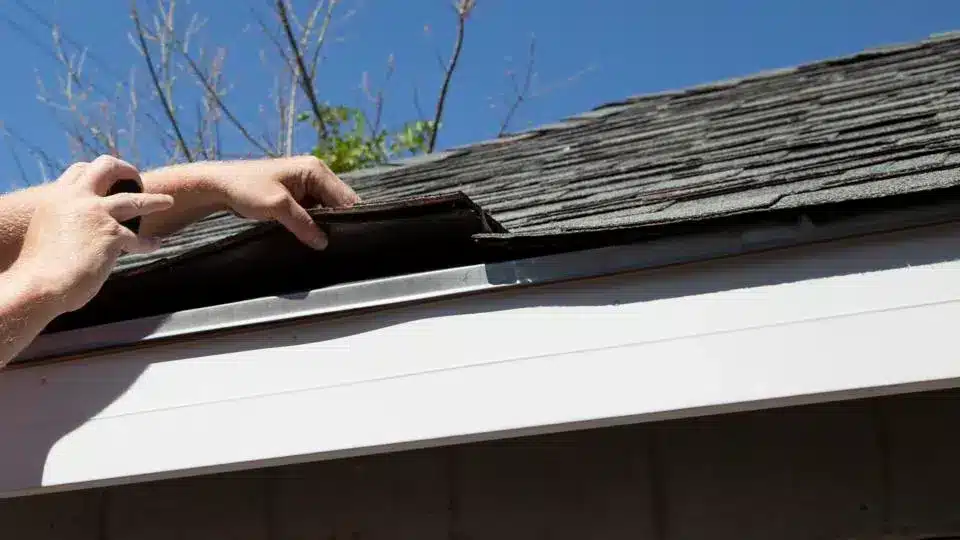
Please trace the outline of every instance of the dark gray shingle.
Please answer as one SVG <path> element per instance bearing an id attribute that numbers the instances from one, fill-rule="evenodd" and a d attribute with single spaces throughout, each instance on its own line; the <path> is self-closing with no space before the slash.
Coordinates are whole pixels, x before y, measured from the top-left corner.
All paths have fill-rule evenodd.
<path id="1" fill-rule="evenodd" d="M 679 91 L 637 97 L 600 107 L 576 118 L 499 140 L 453 149 L 443 154 L 344 176 L 366 200 L 380 201 L 455 190 L 467 194 L 513 233 L 537 232 L 695 220 L 722 215 L 893 195 L 960 185 L 960 174 L 953 170 L 960 160 L 960 36 L 950 35 L 921 42 Z M 159 254 L 123 258 L 121 270 L 215 242 L 252 226 L 232 216 L 218 214 L 170 238 Z"/>

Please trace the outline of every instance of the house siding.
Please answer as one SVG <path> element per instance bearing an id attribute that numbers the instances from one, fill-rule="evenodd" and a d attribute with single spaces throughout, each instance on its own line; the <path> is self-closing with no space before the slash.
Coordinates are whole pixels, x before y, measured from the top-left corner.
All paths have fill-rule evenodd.
<path id="1" fill-rule="evenodd" d="M 22 540 L 153 539 L 419 539 L 500 540 L 618 538 L 679 540 L 692 539 L 778 539 L 917 538 L 960 533 L 960 391 L 952 390 L 556 434 L 56 494 L 0 501 L 0 535 Z"/>

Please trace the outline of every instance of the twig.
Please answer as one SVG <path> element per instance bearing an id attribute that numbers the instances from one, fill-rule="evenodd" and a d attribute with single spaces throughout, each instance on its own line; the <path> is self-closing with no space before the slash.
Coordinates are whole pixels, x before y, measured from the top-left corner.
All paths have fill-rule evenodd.
<path id="1" fill-rule="evenodd" d="M 145 39 L 144 32 L 138 14 L 136 6 L 136 0 L 132 0 L 131 14 L 135 24 L 138 38 L 147 67 L 150 74 L 153 85 L 160 97 L 166 115 L 176 135 L 177 142 L 187 161 L 192 162 L 194 160 L 188 148 L 171 105 L 163 91 Z"/>
<path id="2" fill-rule="evenodd" d="M 76 121 L 88 134 L 83 135 L 77 130 L 67 132 L 89 151 L 93 151 L 85 140 L 87 136 L 92 137 L 99 146 L 98 153 L 111 153 L 116 138 L 111 139 L 110 132 L 115 126 L 99 123 L 86 116 L 81 109 L 81 103 L 86 101 L 88 97 L 86 86 L 82 80 L 84 65 L 87 54 L 86 49 L 80 52 L 79 57 L 69 56 L 63 46 L 61 39 L 61 31 L 58 25 L 53 25 L 51 32 L 54 52 L 56 58 L 66 72 L 66 77 L 61 82 L 60 91 L 66 101 L 66 106 L 59 106 L 42 95 L 37 97 L 42 101 L 55 108 L 71 114 L 75 117 Z M 108 99 L 105 93 L 102 98 Z"/>
<path id="3" fill-rule="evenodd" d="M 528 56 L 528 60 L 522 86 L 517 85 L 515 74 L 510 74 L 514 89 L 514 98 L 502 122 L 498 131 L 497 137 L 502 137 L 505 133 L 513 117 L 520 105 L 527 100 L 534 71 L 535 55 L 535 38 L 531 37 Z"/>
<path id="4" fill-rule="evenodd" d="M 332 20 L 334 7 L 339 0 L 328 0 L 327 10 L 317 38 L 317 42 L 311 62 L 311 68 L 309 76 L 312 80 L 316 78 L 320 54 L 326 39 L 326 35 L 329 27 Z M 304 37 L 305 39 L 309 36 L 305 33 Z"/>
<path id="5" fill-rule="evenodd" d="M 276 0 L 276 9 L 287 38 L 288 44 L 293 52 L 296 63 L 296 68 L 295 73 L 298 80 L 311 105 L 315 117 L 317 121 L 318 131 L 319 138 L 327 138 L 328 131 L 322 115 L 321 107 L 317 98 L 312 81 L 305 66 L 301 50 L 293 33 L 284 0 Z"/>
<path id="6" fill-rule="evenodd" d="M 127 110 L 127 114 L 129 125 L 127 137 L 127 143 L 129 147 L 135 163 L 139 162 L 141 157 L 137 143 L 138 130 L 137 119 L 137 115 L 139 108 L 139 101 L 137 93 L 134 91 L 135 85 L 135 68 L 131 67 L 130 72 L 130 78 L 129 105 Z"/>
<path id="7" fill-rule="evenodd" d="M 309 75 L 311 82 L 315 79 L 316 75 L 318 55 L 323 46 L 335 5 L 338 0 L 318 0 L 303 29 L 300 44 L 301 50 L 307 48 L 318 16 L 326 3 L 327 7 L 327 12 L 321 27 Z M 288 61 L 289 70 L 293 76 L 289 90 L 289 95 L 286 107 L 286 117 L 284 121 L 286 127 L 285 142 L 285 155 L 292 155 L 294 143 L 294 129 L 297 101 L 297 87 L 295 75 L 300 71 L 300 67 Z M 280 50 L 282 57 L 287 58 L 281 46 Z M 290 15 L 294 15 L 291 11 Z"/>
<path id="8" fill-rule="evenodd" d="M 173 160 L 175 158 L 177 143 L 176 139 L 165 130 L 163 128 L 159 120 L 152 114 L 148 111 L 144 111 L 144 116 L 154 128 L 158 136 L 159 141 L 166 155 L 168 162 Z"/>
<path id="9" fill-rule="evenodd" d="M 201 157 L 206 160 L 211 160 L 208 150 L 205 133 L 207 122 L 207 118 L 204 109 L 204 105 L 201 103 L 196 103 L 195 110 L 197 118 L 196 135 L 197 136 L 198 152 Z"/>
<path id="10" fill-rule="evenodd" d="M 381 126 L 385 99 L 385 92 L 395 71 L 395 58 L 392 53 L 388 59 L 384 77 L 384 81 L 374 96 L 372 92 L 371 93 L 368 73 L 364 72 L 361 85 L 364 94 L 369 101 L 374 104 L 374 109 L 373 122 L 367 121 L 367 127 L 371 133 L 371 137 L 375 138 Z"/>
<path id="11" fill-rule="evenodd" d="M 294 125 L 296 121 L 297 93 L 296 77 L 294 72 L 291 72 L 291 76 L 288 100 L 286 104 L 285 116 L 283 121 L 285 129 L 284 138 L 284 155 L 288 156 L 292 156 L 294 143 Z"/>
<path id="12" fill-rule="evenodd" d="M 416 85 L 413 89 L 413 104 L 415 109 L 417 113 L 417 118 L 421 120 L 425 119 L 426 115 L 421 105 L 419 97 L 419 91 Z"/>
<path id="13" fill-rule="evenodd" d="M 21 25 L 4 14 L 0 14 L 0 19 L 37 48 L 52 58 L 57 58 L 46 46 L 41 44 Z M 14 4 L 29 15 L 41 25 L 52 31 L 58 26 L 23 0 L 14 0 Z M 111 68 L 111 64 L 91 53 L 87 53 L 88 58 L 94 63 L 105 73 L 121 84 L 125 84 L 122 78 Z M 61 30 L 60 32 L 64 41 L 77 49 L 83 48 L 78 42 Z M 103 91 L 91 82 L 88 86 L 106 98 L 108 93 Z"/>
<path id="14" fill-rule="evenodd" d="M 441 87 L 436 106 L 436 110 L 428 144 L 427 153 L 432 153 L 435 149 L 439 127 L 443 114 L 445 102 L 449 89 L 450 82 L 457 65 L 461 52 L 465 34 L 465 28 L 466 22 L 475 4 L 475 0 L 458 0 L 455 7 L 457 15 L 457 35 L 452 56 L 446 70 L 443 83 Z"/>
<path id="15" fill-rule="evenodd" d="M 188 53 L 185 48 L 179 48 L 181 54 L 186 60 L 195 77 L 200 81 L 209 97 L 215 104 L 229 121 L 234 125 L 244 138 L 262 152 L 273 157 L 273 152 L 264 146 L 252 136 L 239 120 L 234 116 L 221 99 L 218 93 Z M 174 37 L 175 42 L 179 44 L 179 41 Z"/>
<path id="16" fill-rule="evenodd" d="M 46 169 L 59 170 L 64 170 L 65 168 L 62 162 L 54 159 L 42 149 L 32 144 L 16 132 L 12 130 L 4 124 L 0 124 L 0 129 L 6 134 L 14 139 L 21 145 L 25 147 L 29 153 L 37 159 L 41 166 L 41 171 L 44 181 L 48 179 Z"/>
<path id="17" fill-rule="evenodd" d="M 103 148 L 98 148 L 93 146 L 86 137 L 83 136 L 76 127 L 70 127 L 58 122 L 71 139 L 80 147 L 80 151 L 75 152 L 81 156 L 84 156 L 84 151 L 86 154 L 86 158 L 92 159 L 99 155 L 110 153 Z"/>
<path id="18" fill-rule="evenodd" d="M 4 129 L 4 140 L 11 156 L 17 168 L 20 178 L 21 184 L 24 186 L 29 186 L 30 182 L 27 176 L 21 160 L 14 146 L 9 139 L 9 135 Z"/>
<path id="19" fill-rule="evenodd" d="M 433 43 L 433 50 L 434 56 L 438 66 L 441 71 L 445 71 L 447 68 L 447 64 L 444 60 L 441 53 L 435 43 Z M 429 25 L 424 26 L 424 32 L 428 39 L 432 41 L 432 37 L 431 32 Z"/>
<path id="20" fill-rule="evenodd" d="M 250 11 L 256 21 L 260 27 L 262 32 L 271 41 L 282 58 L 285 65 L 290 66 L 291 70 L 295 69 L 294 61 L 287 55 L 284 47 L 271 32 L 257 12 L 251 7 Z"/>

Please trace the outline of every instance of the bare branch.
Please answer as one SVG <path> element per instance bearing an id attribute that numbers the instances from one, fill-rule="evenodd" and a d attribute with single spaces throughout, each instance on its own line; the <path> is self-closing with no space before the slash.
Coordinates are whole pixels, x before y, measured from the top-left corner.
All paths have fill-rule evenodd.
<path id="1" fill-rule="evenodd" d="M 76 128 L 69 128 L 58 121 L 80 150 L 73 152 L 88 158 L 92 152 L 116 154 L 116 126 L 111 123 L 109 115 L 103 115 L 103 106 L 100 107 L 101 121 L 95 120 L 83 113 L 83 105 L 88 99 L 87 85 L 82 81 L 82 74 L 86 57 L 86 50 L 81 51 L 78 55 L 71 55 L 67 53 L 61 40 L 60 26 L 52 25 L 51 30 L 54 56 L 65 71 L 65 77 L 60 80 L 60 92 L 65 100 L 65 104 L 57 103 L 48 98 L 42 81 L 38 80 L 38 85 L 41 89 L 41 94 L 37 96 L 40 101 L 55 109 L 72 115 L 83 132 Z M 88 137 L 93 139 L 93 143 L 89 142 Z M 104 100 L 108 99 L 104 94 Z"/>
<path id="2" fill-rule="evenodd" d="M 514 97 L 505 116 L 502 121 L 498 131 L 497 137 L 503 136 L 506 132 L 518 108 L 528 99 L 532 80 L 534 72 L 535 56 L 535 37 L 531 36 L 531 39 L 529 47 L 527 64 L 522 85 L 518 85 L 515 72 L 510 74 L 514 90 Z"/>
<path id="3" fill-rule="evenodd" d="M 324 44 L 326 40 L 326 35 L 330 25 L 333 15 L 334 7 L 339 0 L 328 0 L 327 10 L 317 38 L 313 56 L 311 60 L 311 68 L 308 76 L 313 80 L 316 78 L 320 55 Z M 309 34 L 305 32 L 304 37 L 304 41 L 308 40 Z M 319 9 L 319 7 L 322 2 L 317 4 Z M 311 27 L 312 29 L 312 20 Z"/>
<path id="4" fill-rule="evenodd" d="M 127 143 L 131 151 L 134 162 L 138 164 L 141 158 L 137 144 L 138 127 L 137 120 L 137 115 L 139 107 L 139 101 L 137 93 L 134 91 L 135 85 L 135 71 L 132 67 L 130 70 L 129 97 L 129 104 L 127 112 L 128 122 L 128 128 Z"/>
<path id="5" fill-rule="evenodd" d="M 426 115 L 421 105 L 419 97 L 419 89 L 415 86 L 413 90 L 413 104 L 417 113 L 417 118 L 421 120 L 425 119 Z"/>
<path id="6" fill-rule="evenodd" d="M 193 59 L 184 48 L 179 51 L 185 59 L 194 75 L 203 86 L 209 99 L 213 101 L 226 118 L 234 125 L 244 138 L 262 152 L 268 155 L 275 155 L 272 151 L 268 149 L 249 133 L 248 131 L 226 106 L 220 97 L 217 91 Z M 174 36 L 173 41 L 180 43 Z"/>
<path id="7" fill-rule="evenodd" d="M 50 51 L 48 47 L 42 44 L 29 32 L 22 26 L 4 13 L 0 13 L 0 19 L 38 49 L 54 60 L 58 60 L 55 54 Z M 41 25 L 45 27 L 52 32 L 58 26 L 31 6 L 24 0 L 13 0 L 13 3 Z M 109 63 L 89 53 L 89 58 L 106 74 L 123 84 L 123 78 L 118 76 Z M 63 41 L 78 49 L 84 48 L 60 29 L 58 29 Z M 108 92 L 102 91 L 94 82 L 87 82 L 88 86 L 106 99 Z"/>
<path id="8" fill-rule="evenodd" d="M 46 170 L 50 169 L 57 171 L 61 171 L 65 169 L 64 164 L 58 160 L 54 159 L 46 152 L 41 148 L 29 142 L 17 132 L 11 129 L 4 124 L 0 124 L 0 128 L 7 136 L 11 137 L 19 144 L 24 147 L 37 160 L 41 170 L 41 174 L 44 181 L 50 179 Z"/>
<path id="9" fill-rule="evenodd" d="M 434 56 L 440 71 L 445 72 L 447 68 L 448 64 L 444 59 L 438 47 L 437 47 L 435 43 L 433 45 L 433 50 Z M 431 34 L 431 30 L 429 25 L 424 25 L 424 32 L 428 39 L 432 38 Z"/>
<path id="10" fill-rule="evenodd" d="M 278 53 L 282 58 L 285 65 L 289 66 L 291 70 L 295 70 L 295 61 L 288 56 L 284 47 L 273 34 L 256 11 L 252 8 L 249 10 L 254 17 L 264 35 L 273 43 Z"/>
<path id="11" fill-rule="evenodd" d="M 373 123 L 367 120 L 367 126 L 371 133 L 371 137 L 376 137 L 381 125 L 385 99 L 385 92 L 395 71 L 396 67 L 395 57 L 392 53 L 388 58 L 383 83 L 375 95 L 371 92 L 368 74 L 364 72 L 361 85 L 366 98 L 374 105 Z"/>
<path id="12" fill-rule="evenodd" d="M 154 87 L 160 98 L 165 112 L 169 122 L 176 135 L 178 145 L 187 160 L 191 162 L 194 160 L 188 148 L 171 104 L 163 90 L 147 44 L 145 34 L 138 13 L 136 6 L 136 0 L 132 0 L 132 4 L 131 15 L 136 26 L 138 40 L 141 48 L 141 52 L 147 65 Z"/>
<path id="13" fill-rule="evenodd" d="M 16 148 L 10 140 L 9 134 L 4 129 L 4 141 L 13 160 L 17 168 L 21 185 L 25 186 L 29 186 L 30 182 Z"/>
<path id="14" fill-rule="evenodd" d="M 296 120 L 297 94 L 296 75 L 292 71 L 289 88 L 289 95 L 287 100 L 284 120 L 284 155 L 292 157 L 294 144 L 294 127 Z"/>
<path id="15" fill-rule="evenodd" d="M 436 108 L 428 145 L 427 153 L 432 153 L 435 149 L 440 123 L 444 111 L 444 107 L 453 73 L 456 69 L 464 39 L 466 22 L 475 6 L 475 0 L 457 0 L 455 7 L 457 15 L 457 34 L 451 59 L 446 69 L 444 80 L 437 101 Z"/>
<path id="16" fill-rule="evenodd" d="M 284 0 L 276 0 L 276 9 L 293 55 L 296 62 L 296 68 L 295 73 L 304 93 L 310 103 L 317 122 L 318 130 L 318 134 L 320 138 L 325 138 L 328 133 L 327 128 L 323 119 L 322 110 L 316 95 L 311 77 L 308 76 L 309 73 L 305 66 L 301 50 L 293 33 L 287 11 L 287 7 Z"/>
<path id="17" fill-rule="evenodd" d="M 174 136 L 169 134 L 163 127 L 158 119 L 154 115 L 147 111 L 144 111 L 144 116 L 153 127 L 158 137 L 160 143 L 164 150 L 168 161 L 174 159 L 179 148 L 179 144 Z"/>
<path id="18" fill-rule="evenodd" d="M 294 132 L 297 103 L 297 90 L 302 70 L 296 60 L 291 60 L 286 53 L 285 47 L 278 43 L 262 21 L 254 14 L 265 35 L 274 43 L 278 52 L 285 62 L 292 76 L 292 81 L 288 90 L 288 97 L 285 104 L 279 107 L 281 131 L 285 155 L 292 155 L 294 144 Z M 322 48 L 335 5 L 338 0 L 318 0 L 306 23 L 302 27 L 302 34 L 297 51 L 307 50 L 318 17 L 324 6 L 327 5 L 327 12 L 320 31 L 309 77 L 311 81 L 315 79 L 318 59 L 317 55 Z M 288 16 L 296 22 L 295 13 L 288 7 L 287 12 Z M 278 100 L 283 101 L 278 92 Z"/>

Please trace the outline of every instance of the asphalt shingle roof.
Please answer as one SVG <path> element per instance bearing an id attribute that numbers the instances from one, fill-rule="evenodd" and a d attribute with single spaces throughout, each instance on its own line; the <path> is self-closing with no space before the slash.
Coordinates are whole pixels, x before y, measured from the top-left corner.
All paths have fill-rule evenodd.
<path id="1" fill-rule="evenodd" d="M 515 235 L 695 221 L 715 217 L 909 193 L 960 185 L 960 35 L 946 35 L 909 45 L 872 50 L 848 57 L 677 91 L 636 97 L 605 105 L 564 122 L 390 166 L 343 176 L 367 201 L 383 201 L 453 191 L 463 192 Z M 119 268 L 123 270 L 222 240 L 254 225 L 222 213 L 194 225 L 171 237 L 158 254 L 124 257 Z"/>

